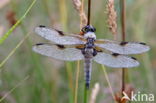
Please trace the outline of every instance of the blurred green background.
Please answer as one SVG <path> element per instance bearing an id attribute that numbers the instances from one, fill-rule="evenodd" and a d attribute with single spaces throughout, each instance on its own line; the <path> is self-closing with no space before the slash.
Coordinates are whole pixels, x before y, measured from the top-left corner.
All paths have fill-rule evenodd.
<path id="1" fill-rule="evenodd" d="M 49 42 L 34 33 L 34 28 L 39 25 L 45 25 L 49 27 L 54 27 L 65 31 L 71 33 L 79 33 L 80 27 L 80 22 L 79 15 L 75 9 L 73 5 L 72 0 L 37 0 L 37 1 L 26 17 L 22 22 L 13 32 L 0 47 L 0 62 L 2 62 L 15 47 L 24 37 L 27 33 L 32 32 L 28 39 L 24 42 L 1 68 L 0 73 L 0 96 L 1 98 L 19 83 L 27 76 L 30 76 L 27 80 L 22 82 L 22 84 L 12 91 L 1 103 L 73 103 L 75 83 L 77 64 L 77 62 L 64 62 L 56 60 L 37 54 L 32 51 L 32 47 L 35 43 L 42 42 Z M 126 41 L 137 41 L 146 42 L 152 49 L 148 52 L 143 54 L 135 55 L 135 56 L 140 62 L 140 66 L 135 68 L 129 69 L 128 73 L 129 79 L 129 85 L 133 87 L 135 91 L 141 91 L 141 93 L 145 93 L 149 94 L 152 93 L 156 93 L 155 85 L 156 71 L 156 34 L 156 0 L 126 0 L 127 4 L 126 5 L 127 14 L 126 19 Z M 99 0 L 97 1 L 93 0 L 92 6 L 91 21 L 92 24 L 97 30 L 96 34 L 98 38 L 102 38 L 113 39 L 113 34 L 109 31 L 107 21 L 106 6 L 107 0 Z M 33 0 L 11 0 L 8 4 L 0 8 L 0 37 L 9 30 L 10 26 L 7 16 L 11 12 L 15 12 L 15 18 L 18 19 L 24 14 L 26 10 L 29 6 Z M 96 103 L 113 103 L 112 97 L 110 91 L 100 64 L 93 63 L 93 67 L 91 85 L 91 91 L 94 87 L 95 83 L 99 83 L 100 87 L 100 91 L 97 96 Z M 106 67 L 107 73 L 109 77 L 110 82 L 114 92 L 116 93 L 120 92 L 121 88 L 121 69 L 114 69 Z M 82 103 L 83 99 L 84 81 L 83 62 L 80 62 L 80 73 L 79 77 L 78 98 L 78 103 Z M 118 40 L 121 40 L 120 15 L 120 9 L 119 0 L 115 0 L 115 9 L 117 10 L 118 20 L 117 18 L 118 28 Z M 87 0 L 85 0 L 85 10 L 87 7 Z M 138 102 L 141 103 L 148 103 L 146 102 Z M 0 2 L 2 2 L 6 0 L 1 0 Z M 90 93 L 89 96 L 90 99 Z"/>

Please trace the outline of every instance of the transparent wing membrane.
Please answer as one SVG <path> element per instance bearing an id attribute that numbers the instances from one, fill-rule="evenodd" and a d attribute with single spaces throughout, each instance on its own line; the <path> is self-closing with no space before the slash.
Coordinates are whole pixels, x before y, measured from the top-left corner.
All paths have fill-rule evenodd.
<path id="1" fill-rule="evenodd" d="M 47 56 L 60 60 L 73 61 L 80 60 L 84 59 L 84 53 L 82 54 L 81 50 L 86 49 L 90 49 L 85 47 L 91 43 L 85 38 L 79 35 L 74 35 L 64 36 L 67 35 L 63 32 L 56 29 L 50 29 L 44 26 L 40 26 L 35 29 L 35 31 L 36 33 L 42 37 L 54 43 L 55 44 L 43 44 L 43 43 L 33 46 L 33 50 L 38 53 L 43 55 Z M 135 58 L 127 56 L 125 55 L 133 54 L 137 54 L 145 52 L 149 50 L 151 48 L 144 43 L 138 42 L 120 42 L 104 39 L 99 39 L 94 41 L 90 42 L 93 44 L 95 44 L 91 48 L 95 48 L 93 49 L 96 50 L 97 54 L 93 59 L 98 63 L 103 64 L 109 67 L 116 68 L 130 68 L 135 67 L 139 65 L 139 63 Z M 102 52 L 105 51 L 105 50 L 109 52 L 114 52 L 111 54 L 109 54 Z"/>
<path id="2" fill-rule="evenodd" d="M 81 50 L 74 48 L 67 48 L 62 45 L 54 45 L 42 44 L 38 44 L 34 46 L 33 47 L 33 51 L 34 51 L 40 54 L 50 57 L 60 60 L 73 61 L 80 60 L 84 59 L 84 57 L 81 52 Z"/>
<path id="3" fill-rule="evenodd" d="M 65 37 L 65 33 L 56 29 L 50 29 L 44 26 L 38 26 L 40 27 L 36 27 L 35 30 L 36 33 L 41 36 L 48 40 L 52 41 L 53 43 L 67 45 L 83 44 L 86 42 L 82 41 L 83 37 L 77 35 L 76 37 L 76 35 L 66 36 Z"/>
<path id="4" fill-rule="evenodd" d="M 103 48 L 112 52 L 126 55 L 131 54 L 139 54 L 145 52 L 146 52 L 151 48 L 144 43 L 138 42 L 119 42 L 107 40 L 103 40 L 103 43 L 102 40 L 100 40 L 98 44 L 98 40 L 97 43 L 94 44 L 97 46 Z"/>
<path id="5" fill-rule="evenodd" d="M 109 67 L 116 68 L 130 68 L 135 67 L 139 65 L 139 63 L 135 58 L 122 55 L 116 53 L 112 54 L 108 54 L 101 52 L 102 53 L 99 52 L 94 58 L 94 60 L 98 63 L 105 65 Z"/>

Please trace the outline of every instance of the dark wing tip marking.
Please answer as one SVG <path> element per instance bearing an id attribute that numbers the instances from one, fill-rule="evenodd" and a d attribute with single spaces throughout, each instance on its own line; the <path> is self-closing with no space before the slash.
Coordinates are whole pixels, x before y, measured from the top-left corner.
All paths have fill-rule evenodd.
<path id="1" fill-rule="evenodd" d="M 112 56 L 116 57 L 120 55 L 121 54 L 116 53 L 112 53 Z"/>
<path id="2" fill-rule="evenodd" d="M 138 60 L 136 58 L 132 57 L 130 57 L 134 60 Z"/>
<path id="3" fill-rule="evenodd" d="M 124 46 L 129 43 L 124 41 L 119 44 L 122 46 Z"/>
<path id="4" fill-rule="evenodd" d="M 88 83 L 84 84 L 86 85 L 86 89 L 89 89 L 90 88 L 90 84 Z"/>
<path id="5" fill-rule="evenodd" d="M 44 43 L 37 43 L 36 46 L 44 45 Z"/>
<path id="6" fill-rule="evenodd" d="M 129 43 L 124 41 L 119 44 L 122 46 L 123 46 Z M 138 44 L 146 45 L 146 43 L 142 42 L 141 42 Z"/>
<path id="7" fill-rule="evenodd" d="M 138 44 L 146 45 L 146 43 L 142 42 L 141 42 Z"/>
<path id="8" fill-rule="evenodd" d="M 62 45 L 57 44 L 56 46 L 61 49 L 65 49 L 65 47 L 66 46 Z"/>
<path id="9" fill-rule="evenodd" d="M 47 27 L 43 25 L 39 25 L 39 27 L 43 28 Z"/>

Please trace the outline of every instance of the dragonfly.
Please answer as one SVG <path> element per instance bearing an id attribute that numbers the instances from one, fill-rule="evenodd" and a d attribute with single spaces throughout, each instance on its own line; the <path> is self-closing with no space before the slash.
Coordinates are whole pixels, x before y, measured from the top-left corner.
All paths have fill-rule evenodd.
<path id="1" fill-rule="evenodd" d="M 68 61 L 73 61 L 84 60 L 85 84 L 87 88 L 89 88 L 91 79 L 92 64 L 92 60 L 100 64 L 113 68 L 130 68 L 139 66 L 139 63 L 136 58 L 127 55 L 134 54 L 138 54 L 146 52 L 151 48 L 149 46 L 142 42 L 128 42 L 124 41 L 122 42 L 104 39 L 96 39 L 96 35 L 95 34 L 96 30 L 92 25 L 88 25 L 82 28 L 80 33 L 76 34 L 69 34 L 54 28 L 49 28 L 45 26 L 41 25 L 35 28 L 35 32 L 42 37 L 50 41 L 50 43 L 39 43 L 33 46 L 33 51 L 40 54 L 59 60 Z"/>

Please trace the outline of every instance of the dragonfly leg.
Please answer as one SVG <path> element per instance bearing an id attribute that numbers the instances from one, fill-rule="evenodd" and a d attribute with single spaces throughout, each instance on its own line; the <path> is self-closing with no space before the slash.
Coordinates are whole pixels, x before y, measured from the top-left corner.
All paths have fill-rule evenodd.
<path id="1" fill-rule="evenodd" d="M 97 52 L 94 48 L 93 50 L 93 56 L 96 56 L 97 54 Z"/>
<path id="2" fill-rule="evenodd" d="M 85 48 L 82 48 L 81 51 L 84 56 L 85 54 Z"/>

